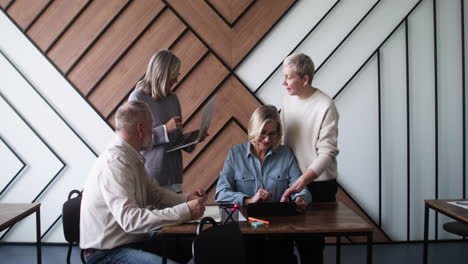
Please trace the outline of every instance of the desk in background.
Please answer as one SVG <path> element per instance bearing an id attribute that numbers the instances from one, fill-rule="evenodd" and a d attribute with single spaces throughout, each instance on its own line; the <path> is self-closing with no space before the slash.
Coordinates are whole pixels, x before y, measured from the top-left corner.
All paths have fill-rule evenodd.
<path id="1" fill-rule="evenodd" d="M 36 212 L 36 235 L 37 257 L 37 263 L 41 263 L 41 242 L 40 219 L 40 203 L 0 203 L 0 232 L 20 221 L 30 215 Z"/>
<path id="2" fill-rule="evenodd" d="M 311 236 L 337 236 L 337 263 L 340 263 L 340 236 L 367 236 L 367 264 L 372 263 L 372 226 L 365 221 L 344 204 L 340 202 L 336 203 L 313 203 L 308 206 L 306 213 L 294 216 L 274 217 L 261 217 L 271 223 L 260 228 L 254 228 L 245 222 L 240 222 L 239 225 L 242 233 L 246 236 L 252 236 L 296 238 Z M 197 225 L 189 224 L 174 226 L 167 226 L 163 228 L 160 233 L 163 240 L 163 245 L 168 237 L 180 235 L 185 235 L 195 236 Z M 166 263 L 166 257 L 163 253 L 164 263 Z"/>
<path id="3" fill-rule="evenodd" d="M 468 224 L 468 210 L 464 208 L 454 205 L 448 203 L 448 202 L 467 201 L 468 200 L 456 199 L 447 199 L 445 200 L 425 200 L 424 225 L 424 235 L 423 258 L 423 263 L 426 264 L 428 263 L 428 241 L 429 209 L 432 209 L 460 222 Z"/>

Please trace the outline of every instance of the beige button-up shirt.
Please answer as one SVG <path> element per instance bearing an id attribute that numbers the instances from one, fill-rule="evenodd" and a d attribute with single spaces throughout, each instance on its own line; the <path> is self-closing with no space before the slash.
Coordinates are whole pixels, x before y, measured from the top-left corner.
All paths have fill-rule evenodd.
<path id="1" fill-rule="evenodd" d="M 99 156 L 88 178 L 84 188 L 81 207 L 80 226 L 80 248 L 110 249 L 122 245 L 142 241 L 146 232 L 160 228 L 166 225 L 175 225 L 190 220 L 191 216 L 186 201 L 188 196 L 170 191 L 159 186 L 158 182 L 147 174 L 144 166 L 145 160 L 142 155 L 121 138 L 117 136 L 110 146 Z"/>

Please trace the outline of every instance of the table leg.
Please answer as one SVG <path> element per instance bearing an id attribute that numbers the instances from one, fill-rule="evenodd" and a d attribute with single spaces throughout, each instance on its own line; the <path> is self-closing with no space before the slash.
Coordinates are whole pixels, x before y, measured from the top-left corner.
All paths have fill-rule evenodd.
<path id="1" fill-rule="evenodd" d="M 372 232 L 369 232 L 367 236 L 367 262 L 368 264 L 372 264 Z"/>
<path id="2" fill-rule="evenodd" d="M 425 205 L 424 218 L 424 234 L 423 253 L 423 264 L 427 264 L 428 262 L 428 236 L 429 212 L 429 208 L 427 204 Z"/>
<path id="3" fill-rule="evenodd" d="M 41 235 L 40 212 L 40 208 L 39 206 L 36 212 L 36 237 L 37 243 L 36 241 L 37 247 L 37 263 L 40 264 L 41 264 Z"/>
<path id="4" fill-rule="evenodd" d="M 166 264 L 167 264 L 167 243 L 166 239 L 167 240 L 165 235 L 160 233 L 159 236 L 161 237 L 162 245 L 162 254 L 163 262 L 161 263 Z"/>
<path id="5" fill-rule="evenodd" d="M 339 264 L 340 264 L 341 248 L 341 238 L 339 234 L 337 237 L 336 235 L 336 263 Z"/>

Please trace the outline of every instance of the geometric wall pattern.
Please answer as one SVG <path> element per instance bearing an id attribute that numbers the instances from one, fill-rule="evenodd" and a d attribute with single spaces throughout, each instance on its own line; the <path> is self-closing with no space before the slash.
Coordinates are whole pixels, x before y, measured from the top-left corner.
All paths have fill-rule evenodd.
<path id="1" fill-rule="evenodd" d="M 10 52 L 1 46 L 0 66 L 11 72 L 12 82 L 26 87 L 22 94 L 33 94 L 45 103 L 45 108 L 60 120 L 59 128 L 65 126 L 86 153 L 77 162 L 64 157 L 69 151 L 55 147 L 41 124 L 32 124 L 34 119 L 15 95 L 3 88 L 0 92 L 0 107 L 12 124 L 10 132 L 5 128 L 0 129 L 0 155 L 9 160 L 0 181 L 0 202 L 13 201 L 19 185 L 27 184 L 34 162 L 47 163 L 42 173 L 46 180 L 34 180 L 37 184 L 34 195 L 21 202 L 39 200 L 42 204 L 44 241 L 61 242 L 60 207 L 71 187 L 81 188 L 92 163 L 112 135 L 113 117 L 116 110 L 125 100 L 145 71 L 147 63 L 152 54 L 162 48 L 170 48 L 182 61 L 181 77 L 174 90 L 181 102 L 185 130 L 193 129 L 200 121 L 202 107 L 215 95 L 216 103 L 209 137 L 190 154 L 184 154 L 184 190 L 203 187 L 213 199 L 217 178 L 230 146 L 245 141 L 247 123 L 254 108 L 266 102 L 280 107 L 285 91 L 281 87 L 281 60 L 292 52 L 304 52 L 312 56 L 316 64 L 315 85 L 334 98 L 340 113 L 339 198 L 375 226 L 375 241 L 418 240 L 422 239 L 422 211 L 424 199 L 446 198 L 441 182 L 464 187 L 450 195 L 457 197 L 466 196 L 465 156 L 464 73 L 452 77 L 463 80 L 463 84 L 446 81 L 445 66 L 453 68 L 454 59 L 444 60 L 444 53 L 451 46 L 429 47 L 435 61 L 420 60 L 427 44 L 417 42 L 428 39 L 438 44 L 437 31 L 437 10 L 444 15 L 464 9 L 462 1 L 443 6 L 437 1 L 382 1 L 378 0 L 344 1 L 244 0 L 234 1 L 212 0 L 114 0 L 58 0 L 52 1 L 0 0 L 0 8 L 34 46 L 36 51 L 63 82 L 57 86 L 74 95 L 72 101 L 87 111 L 92 124 L 84 124 L 74 111 L 64 114 L 70 106 L 48 97 L 41 86 L 17 60 L 14 49 Z M 28 151 L 22 151 L 11 133 L 22 133 L 31 140 L 29 147 L 45 161 L 36 161 L 26 157 Z M 10 234 L 3 233 L 1 239 L 5 241 L 34 241 L 13 227 Z M 424 84 L 424 73 L 419 65 L 431 65 L 436 81 Z M 444 218 L 434 215 L 432 239 L 437 239 Z M 433 163 L 431 180 L 424 177 L 429 170 L 418 166 Z M 449 160 L 444 155 L 455 149 L 461 154 Z M 81 177 L 70 179 L 73 168 L 79 168 Z M 458 88 L 448 93 L 442 91 L 447 85 Z M 459 14 L 458 26 L 464 24 L 464 16 Z M 100 140 L 92 139 L 94 134 L 104 133 Z M 449 103 L 455 98 L 464 98 L 457 104 Z M 457 114 L 446 121 L 449 110 Z M 61 185 L 57 183 L 62 176 L 68 177 Z M 434 150 L 421 151 L 421 144 Z M 465 40 L 459 29 L 457 40 Z M 419 90 L 428 85 L 433 86 L 431 90 Z M 461 55 L 461 46 L 452 51 Z M 34 227 L 32 220 L 22 225 Z M 417 99 L 436 101 L 428 104 Z M 350 242 L 362 240 L 349 237 Z M 438 72 L 442 78 L 438 86 Z M 433 111 L 432 116 L 423 110 Z M 414 189 L 422 186 L 423 191 Z"/>

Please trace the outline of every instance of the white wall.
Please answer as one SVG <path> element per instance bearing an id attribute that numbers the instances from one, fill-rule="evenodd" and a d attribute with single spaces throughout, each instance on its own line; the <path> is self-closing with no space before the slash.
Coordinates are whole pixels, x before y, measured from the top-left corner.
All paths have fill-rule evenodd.
<path id="1" fill-rule="evenodd" d="M 282 85 L 281 68 L 275 69 L 290 52 L 303 52 L 311 56 L 318 68 L 313 84 L 333 97 L 343 88 L 335 101 L 340 112 L 339 135 L 340 153 L 338 157 L 339 183 L 366 212 L 394 240 L 421 240 L 423 236 L 423 221 L 424 199 L 463 198 L 463 192 L 463 149 L 463 114 L 462 78 L 462 74 L 461 5 L 459 0 L 436 1 L 437 69 L 437 98 L 435 93 L 433 7 L 432 0 L 371 0 L 325 1 L 300 0 L 239 67 L 235 72 L 263 102 L 281 107 L 282 99 L 286 94 Z M 438 215 L 438 238 L 456 238 L 443 231 L 441 225 L 449 219 Z M 435 239 L 435 217 L 431 214 L 430 238 Z M 379 99 L 378 70 L 379 66 L 381 71 L 380 78 L 380 146 L 379 141 Z M 383 162 L 379 168 L 379 152 Z M 317 25 L 330 8 L 328 15 Z M 362 23 L 352 31 L 361 19 Z M 380 65 L 377 58 L 377 52 L 380 56 Z M 407 69 L 409 85 L 407 89 Z"/>
<path id="2" fill-rule="evenodd" d="M 64 242 L 61 220 L 53 224 L 61 214 L 61 207 L 71 189 L 83 189 L 84 181 L 96 157 L 113 136 L 112 130 L 62 76 L 10 21 L 4 14 L 0 12 L 0 78 L 1 82 L 0 89 L 0 149 L 1 170 L 0 191 L 4 190 L 0 198 L 1 203 L 25 203 L 36 201 L 41 203 L 41 227 L 44 242 Z M 32 216 L 14 226 L 5 236 L 2 241 L 29 242 L 35 241 L 35 217 Z M 22 166 L 24 161 L 25 168 L 18 173 Z M 45 233 L 48 228 L 52 228 L 49 232 Z M 12 179 L 12 183 L 6 188 Z M 5 230 L 0 236 L 4 236 Z"/>

